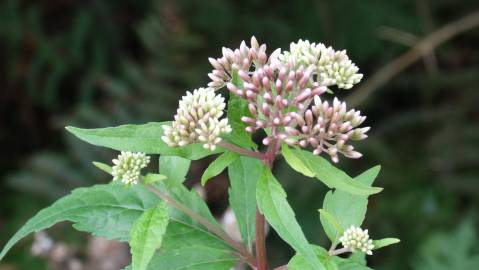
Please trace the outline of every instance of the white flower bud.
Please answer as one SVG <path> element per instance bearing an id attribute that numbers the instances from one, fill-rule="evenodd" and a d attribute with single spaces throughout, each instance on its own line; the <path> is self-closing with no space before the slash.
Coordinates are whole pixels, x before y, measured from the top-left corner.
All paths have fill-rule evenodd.
<path id="1" fill-rule="evenodd" d="M 300 40 L 296 43 L 290 43 L 290 51 L 285 51 L 277 56 L 279 62 L 286 63 L 292 62 L 294 65 L 298 66 L 302 65 L 306 67 L 313 66 L 313 74 L 317 75 L 320 85 L 327 86 L 337 85 L 338 88 L 349 89 L 355 84 L 359 83 L 363 76 L 362 74 L 358 73 L 359 69 L 348 57 L 345 50 L 341 51 L 336 51 L 331 47 L 327 47 L 321 43 L 311 43 L 307 40 Z"/>
<path id="2" fill-rule="evenodd" d="M 363 230 L 358 227 L 352 226 L 346 230 L 339 240 L 345 248 L 348 248 L 352 252 L 358 252 L 356 251 L 362 252 L 368 255 L 372 255 L 372 251 L 374 247 L 372 240 L 369 237 L 368 230 Z"/>
<path id="3" fill-rule="evenodd" d="M 221 141 L 220 134 L 231 132 L 231 128 L 228 123 L 228 119 L 218 119 L 223 115 L 223 111 L 226 106 L 224 99 L 221 95 L 216 95 L 213 88 L 200 88 L 193 91 L 193 93 L 189 92 L 185 95 L 179 103 L 179 107 L 175 116 L 175 120 L 171 126 L 163 126 L 164 134 L 162 140 L 171 147 L 183 146 L 188 144 L 200 142 L 204 143 L 204 148 L 214 151 L 217 144 Z"/>
<path id="4" fill-rule="evenodd" d="M 137 153 L 126 151 L 122 151 L 120 155 L 115 159 L 112 160 L 114 165 L 112 168 L 113 181 L 120 181 L 125 184 L 138 184 L 141 175 L 140 173 L 141 169 L 146 167 L 150 161 L 150 157 L 145 155 L 145 153 Z"/>

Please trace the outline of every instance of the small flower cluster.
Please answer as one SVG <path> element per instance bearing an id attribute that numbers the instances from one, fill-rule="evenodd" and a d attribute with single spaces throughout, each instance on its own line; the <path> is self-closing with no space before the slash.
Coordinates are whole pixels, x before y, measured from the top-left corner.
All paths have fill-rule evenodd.
<path id="1" fill-rule="evenodd" d="M 286 139 L 285 135 L 279 133 L 279 130 L 288 125 L 292 124 L 295 114 L 295 110 L 305 109 L 304 101 L 312 98 L 325 92 L 326 88 L 320 86 L 317 82 L 307 86 L 310 81 L 311 75 L 311 69 L 297 68 L 285 65 L 281 66 L 265 64 L 263 67 L 257 69 L 249 74 L 241 70 L 237 73 L 243 81 L 244 86 L 240 88 L 230 82 L 226 86 L 232 93 L 247 100 L 249 104 L 248 106 L 252 117 L 242 117 L 242 121 L 250 125 L 245 129 L 251 133 L 255 132 L 259 129 L 271 128 L 275 134 L 264 139 L 263 144 L 268 145 L 272 139 Z"/>
<path id="2" fill-rule="evenodd" d="M 290 51 L 286 51 L 278 55 L 278 61 L 285 63 L 293 63 L 297 66 L 308 66 L 312 65 L 314 67 L 313 74 L 317 75 L 316 79 L 322 86 L 330 86 L 337 85 L 338 88 L 349 89 L 361 81 L 363 74 L 358 73 L 359 69 L 348 57 L 345 50 L 340 51 L 336 51 L 331 47 L 327 47 L 321 43 L 311 43 L 307 41 L 300 40 L 296 43 L 291 43 L 290 47 Z"/>
<path id="3" fill-rule="evenodd" d="M 148 165 L 150 161 L 150 157 L 145 155 L 145 153 L 135 153 L 127 151 L 122 151 L 118 157 L 112 161 L 114 165 L 112 168 L 113 181 L 120 181 L 125 184 L 138 184 L 141 175 L 140 173 L 142 168 L 144 168 Z"/>
<path id="4" fill-rule="evenodd" d="M 369 237 L 368 230 L 363 230 L 358 227 L 352 226 L 345 231 L 343 235 L 339 240 L 345 248 L 348 248 L 352 252 L 360 251 L 368 255 L 372 255 L 372 251 L 374 247 L 372 240 Z"/>
<path id="5" fill-rule="evenodd" d="M 304 115 L 294 113 L 294 119 L 299 123 L 297 127 L 285 126 L 285 142 L 291 145 L 298 145 L 302 147 L 312 146 L 314 150 L 313 153 L 318 155 L 324 151 L 329 154 L 334 162 L 338 162 L 338 152 L 349 158 L 360 158 L 362 155 L 358 152 L 354 151 L 354 146 L 346 144 L 349 140 L 361 140 L 367 137 L 366 133 L 370 127 L 356 128 L 365 121 L 366 117 L 360 115 L 360 111 L 351 110 L 347 111 L 345 102 L 341 102 L 335 97 L 332 106 L 326 101 L 322 102 L 319 96 L 314 96 L 314 105 L 309 109 L 305 111 Z"/>
<path id="6" fill-rule="evenodd" d="M 231 128 L 228 123 L 227 119 L 220 120 L 223 114 L 223 111 L 226 105 L 222 96 L 215 94 L 214 89 L 210 88 L 200 88 L 193 91 L 193 93 L 189 92 L 182 99 L 179 103 L 179 107 L 174 118 L 175 120 L 171 126 L 163 125 L 164 135 L 162 138 L 169 146 L 173 147 L 184 146 L 188 144 L 200 142 L 203 143 L 204 148 L 214 151 L 217 144 L 221 141 L 220 134 L 231 132 Z"/>
<path id="7" fill-rule="evenodd" d="M 264 44 L 260 45 L 254 36 L 253 36 L 250 43 L 252 47 L 248 47 L 244 41 L 242 41 L 239 48 L 234 50 L 223 47 L 222 52 L 222 57 L 217 59 L 209 58 L 210 62 L 214 68 L 212 72 L 208 74 L 209 78 L 212 80 L 207 86 L 217 89 L 224 87 L 231 79 L 233 70 L 248 72 L 252 66 L 260 67 L 267 63 L 268 58 L 266 52 L 266 45 Z"/>

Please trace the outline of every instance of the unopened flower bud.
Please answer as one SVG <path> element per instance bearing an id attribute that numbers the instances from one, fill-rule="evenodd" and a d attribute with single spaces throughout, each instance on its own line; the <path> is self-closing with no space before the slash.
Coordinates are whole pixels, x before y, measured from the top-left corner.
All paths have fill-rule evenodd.
<path id="1" fill-rule="evenodd" d="M 358 252 L 356 251 L 362 252 L 368 255 L 372 255 L 372 251 L 374 248 L 373 241 L 369 237 L 368 230 L 363 230 L 358 227 L 352 226 L 346 230 L 339 240 L 345 248 L 348 248 L 352 252 Z"/>
<path id="2" fill-rule="evenodd" d="M 175 120 L 171 126 L 163 126 L 164 132 L 163 141 L 172 147 L 184 146 L 193 143 L 202 142 L 204 147 L 213 151 L 221 140 L 220 135 L 223 133 L 227 133 L 231 132 L 231 128 L 228 123 L 227 119 L 220 120 L 225 107 L 224 98 L 216 94 L 212 88 L 200 88 L 192 92 L 188 92 L 179 103 L 179 107 L 175 116 Z"/>
<path id="3" fill-rule="evenodd" d="M 114 165 L 112 168 L 113 181 L 120 181 L 125 184 L 129 185 L 134 184 L 138 184 L 141 174 L 141 169 L 145 168 L 150 162 L 150 157 L 145 155 L 145 153 L 137 153 L 126 151 L 122 151 L 120 155 L 115 159 L 112 160 Z"/>

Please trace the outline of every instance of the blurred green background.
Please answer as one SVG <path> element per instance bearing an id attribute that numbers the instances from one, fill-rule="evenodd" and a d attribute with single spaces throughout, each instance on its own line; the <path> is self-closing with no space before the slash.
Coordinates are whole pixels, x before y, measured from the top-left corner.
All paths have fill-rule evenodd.
<path id="1" fill-rule="evenodd" d="M 353 103 L 368 116 L 367 125 L 372 126 L 369 139 L 356 144 L 365 157 L 356 161 L 342 160 L 338 166 L 353 176 L 377 163 L 383 166 L 377 184 L 386 190 L 371 199 L 366 224 L 373 237 L 395 236 L 403 239 L 401 244 L 377 252 L 368 260 L 373 269 L 454 270 L 479 269 L 478 227 L 479 177 L 479 27 L 473 27 L 422 55 L 379 87 L 368 83 L 368 79 L 377 77 L 383 68 L 430 34 L 448 24 L 475 12 L 477 21 L 479 6 L 478 0 L 316 0 L 276 1 L 172 0 L 124 1 L 104 0 L 59 0 L 39 1 L 1 0 L 0 5 L 0 187 L 0 247 L 33 214 L 76 187 L 105 182 L 110 180 L 90 164 L 92 160 L 109 161 L 116 153 L 84 144 L 65 132 L 63 126 L 97 127 L 171 119 L 179 99 L 185 91 L 206 85 L 210 68 L 207 58 L 220 56 L 222 46 L 236 48 L 241 40 L 255 36 L 269 46 L 269 52 L 278 47 L 288 49 L 289 43 L 300 38 L 328 44 L 337 49 L 347 49 L 350 56 L 365 75 L 363 82 L 351 90 L 337 92 L 341 97 Z M 326 189 L 320 183 L 303 178 L 279 162 L 275 172 L 288 191 L 290 201 L 311 242 L 328 245 L 320 224 L 317 212 Z M 18 244 L 0 264 L 0 270 L 33 269 L 82 269 L 56 266 L 51 258 L 31 255 L 32 237 Z M 85 235 L 74 231 L 68 223 L 47 231 L 53 239 L 74 247 L 78 261 L 88 260 L 88 241 Z M 207 199 L 215 214 L 220 216 L 226 207 L 227 178 L 223 175 L 210 182 L 206 188 Z M 272 231 L 268 238 L 269 257 L 274 264 L 286 263 L 292 252 Z M 194 162 L 188 185 L 193 186 L 198 180 L 201 172 L 211 159 Z M 371 93 L 362 101 L 351 96 L 356 91 Z M 115 269 L 91 264 L 83 269 Z"/>

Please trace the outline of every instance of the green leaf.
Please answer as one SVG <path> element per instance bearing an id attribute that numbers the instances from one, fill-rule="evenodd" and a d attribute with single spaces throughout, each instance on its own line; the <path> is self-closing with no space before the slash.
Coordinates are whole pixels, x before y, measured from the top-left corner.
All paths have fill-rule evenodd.
<path id="1" fill-rule="evenodd" d="M 400 241 L 400 239 L 394 238 L 385 238 L 383 239 L 377 240 L 373 240 L 374 249 L 372 250 L 375 250 L 388 246 L 399 243 Z"/>
<path id="2" fill-rule="evenodd" d="M 231 248 L 214 236 L 207 232 L 175 221 L 171 221 L 164 236 L 162 246 L 160 250 L 156 252 L 147 269 L 152 270 L 208 270 L 212 269 L 217 270 L 229 270 L 238 262 L 237 258 L 233 256 L 234 252 Z"/>
<path id="3" fill-rule="evenodd" d="M 310 170 L 306 164 L 301 161 L 291 150 L 286 144 L 282 144 L 282 154 L 286 161 L 295 171 L 299 172 L 308 177 L 315 177 L 315 173 Z"/>
<path id="4" fill-rule="evenodd" d="M 319 246 L 310 245 L 313 247 L 317 257 L 321 262 L 324 266 L 326 270 L 338 270 L 338 267 L 336 263 L 333 258 L 333 257 L 330 256 L 326 250 Z M 289 261 L 288 266 L 288 270 L 315 270 L 315 268 L 313 268 L 309 265 L 304 257 L 298 254 L 297 254 Z"/>
<path id="5" fill-rule="evenodd" d="M 371 187 L 354 180 L 344 172 L 330 164 L 327 160 L 308 151 L 297 149 L 291 149 L 291 152 L 296 158 L 302 162 L 303 166 L 307 168 L 306 174 L 302 171 L 298 165 L 292 166 L 293 169 L 307 176 L 312 172 L 314 176 L 325 184 L 330 188 L 334 188 L 354 194 L 361 195 L 369 195 L 379 193 L 383 188 Z"/>
<path id="6" fill-rule="evenodd" d="M 163 135 L 163 125 L 171 125 L 171 122 L 152 122 L 140 125 L 123 125 L 114 127 L 91 129 L 84 129 L 73 127 L 66 127 L 66 129 L 80 139 L 93 145 L 105 147 L 120 151 L 144 152 L 147 154 L 159 154 L 169 156 L 178 156 L 194 160 L 200 159 L 212 154 L 222 152 L 221 148 L 214 152 L 203 148 L 201 144 L 192 144 L 182 147 L 173 148 L 168 146 L 161 138 Z"/>
<path id="7" fill-rule="evenodd" d="M 252 117 L 252 116 L 248 108 L 248 103 L 246 100 L 242 99 L 235 95 L 230 93 L 228 104 L 228 121 L 232 129 L 232 132 L 223 136 L 227 140 L 239 146 L 247 148 L 256 148 L 257 146 L 251 138 L 251 134 L 246 131 L 245 129 L 248 125 L 241 120 L 241 117 L 245 116 Z M 243 83 L 235 70 L 232 75 L 232 83 L 238 87 L 243 89 Z"/>
<path id="8" fill-rule="evenodd" d="M 112 171 L 112 167 L 106 164 L 99 162 L 92 162 L 94 166 L 95 166 L 101 170 L 111 175 Z"/>
<path id="9" fill-rule="evenodd" d="M 218 175 L 222 172 L 232 163 L 239 157 L 239 154 L 230 151 L 226 151 L 226 152 L 219 156 L 216 160 L 211 163 L 205 171 L 201 179 L 201 185 L 205 185 L 208 180 Z"/>
<path id="10" fill-rule="evenodd" d="M 257 180 L 263 175 L 264 167 L 263 163 L 257 159 L 242 156 L 239 158 L 228 167 L 228 172 L 231 186 L 229 190 L 229 199 L 231 207 L 235 214 L 243 241 L 247 247 L 251 247 L 255 236 L 255 224 L 256 202 L 256 188 Z"/>
<path id="11" fill-rule="evenodd" d="M 300 226 L 296 220 L 295 215 L 286 198 L 286 193 L 268 168 L 265 168 L 263 175 L 258 181 L 256 195 L 259 209 L 265 216 L 270 225 L 271 225 L 282 239 L 292 246 L 295 251 L 301 256 L 303 256 L 307 263 L 312 269 L 321 270 L 325 269 L 324 265 L 319 261 L 313 249 L 308 242 L 302 231 Z"/>
<path id="12" fill-rule="evenodd" d="M 323 209 L 336 219 L 340 226 L 343 230 L 347 229 L 352 225 L 360 227 L 365 218 L 368 201 L 368 196 L 358 195 L 351 194 L 340 190 L 329 191 L 324 198 Z M 355 178 L 356 179 L 353 180 L 366 186 L 371 186 L 380 171 L 380 166 L 375 166 Z M 337 228 L 330 223 L 325 217 L 321 216 L 321 222 L 329 239 L 334 243 L 338 243 L 338 236 L 342 235 L 342 232 L 338 232 Z"/>
<path id="13" fill-rule="evenodd" d="M 232 268 L 236 263 L 239 260 L 233 256 L 234 251 L 224 243 L 214 236 L 206 232 L 198 230 L 179 224 L 168 230 L 163 246 L 151 262 L 149 270 L 172 270 L 176 269 L 201 270 L 211 269 L 228 270 Z"/>
<path id="14" fill-rule="evenodd" d="M 173 156 L 160 156 L 159 161 L 159 166 L 161 173 L 167 177 L 166 183 L 170 187 L 179 185 L 183 183 L 188 172 L 190 167 L 191 161 L 187 159 L 181 157 Z"/>
<path id="15" fill-rule="evenodd" d="M 144 176 L 143 181 L 144 184 L 151 184 L 159 182 L 164 180 L 168 178 L 167 177 L 163 175 L 159 174 L 149 173 L 148 174 Z"/>
<path id="16" fill-rule="evenodd" d="M 59 200 L 49 207 L 42 210 L 29 220 L 8 242 L 0 254 L 0 260 L 15 243 L 29 234 L 35 232 L 48 228 L 57 223 L 63 221 L 70 221 L 74 223 L 74 227 L 78 230 L 92 233 L 92 234 L 110 239 L 114 239 L 124 241 L 128 240 L 130 230 L 132 225 L 144 211 L 156 205 L 160 202 L 157 197 L 143 187 L 139 185 L 132 186 L 128 188 L 118 184 L 113 183 L 106 185 L 98 185 L 87 188 L 81 188 L 74 190 L 71 194 L 66 196 Z"/>
<path id="17" fill-rule="evenodd" d="M 343 258 L 336 256 L 330 256 L 327 251 L 323 248 L 319 246 L 313 246 L 315 250 L 316 254 L 318 258 L 324 265 L 327 270 L 373 270 L 365 265 L 365 261 L 358 261 L 357 254 L 361 256 L 363 255 L 359 253 L 352 254 L 349 258 Z M 297 254 L 289 261 L 288 266 L 288 270 L 315 270 L 315 268 L 312 268 L 308 265 L 307 265 L 304 257 Z"/>
<path id="18" fill-rule="evenodd" d="M 332 257 L 333 259 L 336 263 L 338 267 L 338 270 L 372 270 L 372 269 L 366 266 L 366 262 L 364 257 L 364 253 L 354 253 L 348 258 L 343 258 L 336 256 Z"/>
<path id="19" fill-rule="evenodd" d="M 145 270 L 153 257 L 154 253 L 161 247 L 162 241 L 168 225 L 169 219 L 168 208 L 165 202 L 163 202 L 156 207 L 149 209 L 143 213 L 133 226 L 130 233 L 130 244 L 132 256 L 132 262 L 133 270 Z"/>
<path id="20" fill-rule="evenodd" d="M 321 220 L 324 220 L 334 227 L 336 234 L 333 242 L 336 242 L 337 238 L 338 240 L 344 232 L 344 228 L 341 225 L 336 219 L 335 217 L 325 210 L 323 209 L 319 209 L 320 215 Z"/>
<path id="21" fill-rule="evenodd" d="M 185 206 L 199 214 L 213 224 L 220 228 L 221 227 L 211 213 L 207 205 L 195 190 L 188 190 L 183 184 L 172 185 L 167 182 L 161 182 L 156 185 L 157 188 L 170 195 L 171 197 Z M 160 173 L 167 176 L 168 178 L 175 177 L 182 180 L 187 173 L 189 165 L 183 164 L 178 166 L 174 161 L 176 161 L 177 157 L 160 156 Z M 205 228 L 185 214 L 179 211 L 172 213 L 175 218 L 196 226 L 199 228 Z M 174 169 L 176 165 L 178 168 Z M 171 166 L 164 166 L 169 165 Z"/>

